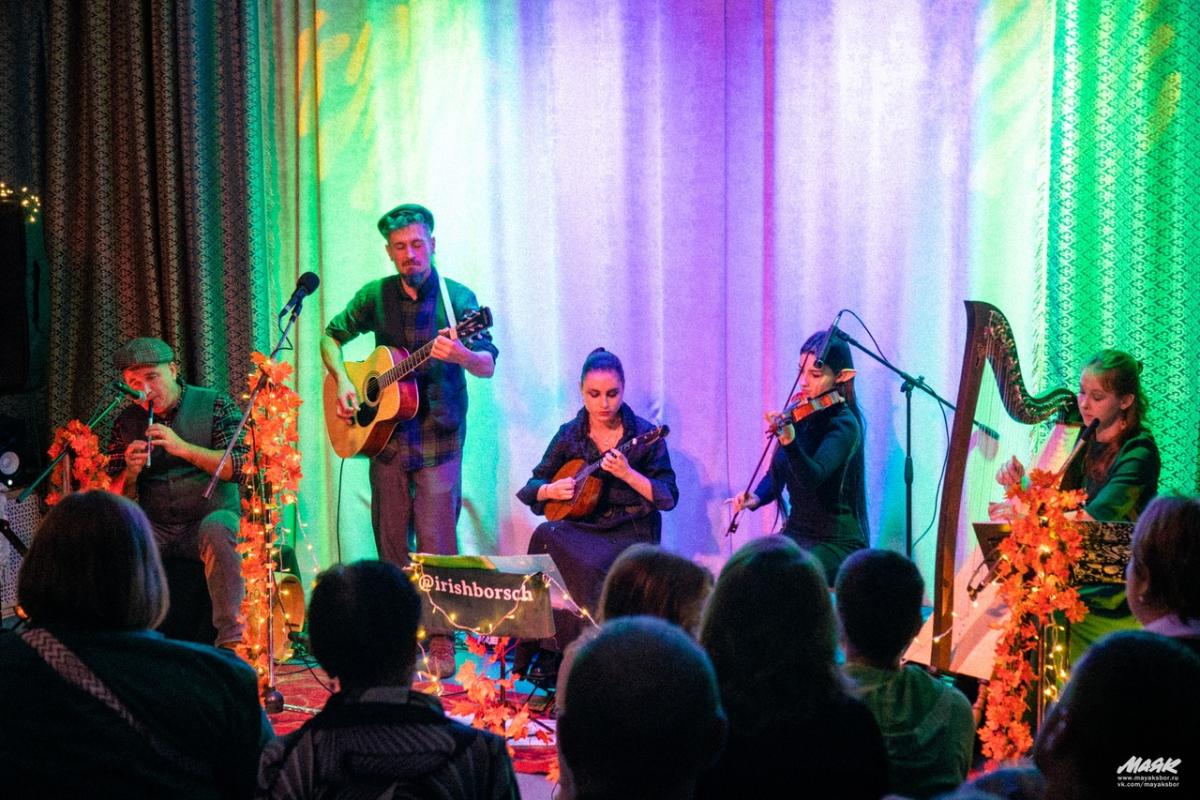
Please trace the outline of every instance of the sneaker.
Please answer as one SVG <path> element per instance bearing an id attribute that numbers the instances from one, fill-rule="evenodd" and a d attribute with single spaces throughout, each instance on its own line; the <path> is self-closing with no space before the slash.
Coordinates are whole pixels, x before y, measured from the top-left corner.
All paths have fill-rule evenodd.
<path id="1" fill-rule="evenodd" d="M 439 678 L 448 678 L 454 675 L 456 671 L 456 658 L 453 638 L 445 635 L 432 635 L 429 639 L 426 655 L 426 671 Z"/>

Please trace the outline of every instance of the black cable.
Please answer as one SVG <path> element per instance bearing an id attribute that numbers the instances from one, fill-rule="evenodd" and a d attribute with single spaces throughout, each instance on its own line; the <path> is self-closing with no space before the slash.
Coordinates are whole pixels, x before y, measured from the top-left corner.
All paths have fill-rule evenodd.
<path id="1" fill-rule="evenodd" d="M 284 334 L 283 339 L 278 348 L 277 353 L 294 351 L 294 346 L 291 342 L 289 337 L 285 333 L 285 325 L 284 320 L 287 315 L 277 318 L 277 330 L 282 334 Z"/>
<path id="2" fill-rule="evenodd" d="M 304 664 L 307 669 L 317 683 L 331 695 L 335 692 L 331 683 L 328 684 L 320 678 L 314 668 L 315 660 L 310 662 L 306 660 Z"/>
<path id="3" fill-rule="evenodd" d="M 335 519 L 335 536 L 337 555 L 337 564 L 342 563 L 341 540 L 340 522 L 341 516 L 341 508 L 344 468 L 346 461 L 344 457 L 340 462 Z"/>
<path id="4" fill-rule="evenodd" d="M 936 489 L 932 515 L 929 523 L 919 536 L 911 543 L 914 550 L 919 542 L 928 534 L 936 522 L 940 503 L 940 496 L 943 488 L 946 475 L 950 445 L 950 435 L 945 405 L 938 403 L 943 419 L 945 439 L 945 447 L 943 463 L 940 471 Z"/>
<path id="5" fill-rule="evenodd" d="M 877 353 L 884 361 L 891 365 L 890 359 L 884 354 L 881 347 L 876 339 L 870 329 L 857 313 L 851 309 L 844 309 L 842 310 L 854 317 L 859 323 L 873 343 Z"/>

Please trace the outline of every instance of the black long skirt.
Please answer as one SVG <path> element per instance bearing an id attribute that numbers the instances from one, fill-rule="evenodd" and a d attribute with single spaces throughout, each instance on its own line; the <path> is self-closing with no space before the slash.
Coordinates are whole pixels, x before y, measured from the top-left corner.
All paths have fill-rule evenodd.
<path id="1" fill-rule="evenodd" d="M 659 544 L 661 537 L 661 513 L 654 512 L 644 517 L 628 521 L 612 528 L 600 528 L 592 524 L 575 521 L 544 522 L 535 529 L 528 548 L 529 554 L 549 554 L 558 568 L 572 600 L 595 618 L 598 614 L 598 603 L 604 580 L 611 565 L 626 548 L 637 543 Z M 561 651 L 589 624 L 567 609 L 555 608 L 554 615 L 556 634 L 552 643 L 554 649 Z"/>

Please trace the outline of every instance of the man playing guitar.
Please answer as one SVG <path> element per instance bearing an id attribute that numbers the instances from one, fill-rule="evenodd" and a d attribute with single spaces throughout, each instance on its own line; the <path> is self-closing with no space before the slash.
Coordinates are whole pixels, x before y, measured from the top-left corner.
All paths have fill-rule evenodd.
<path id="1" fill-rule="evenodd" d="M 373 529 L 380 558 L 404 566 L 408 563 L 410 529 L 414 531 L 419 551 L 446 554 L 457 553 L 456 525 L 461 507 L 461 455 L 465 434 L 467 395 L 464 371 L 481 378 L 491 378 L 498 352 L 486 330 L 466 344 L 440 332 L 455 327 L 445 309 L 450 302 L 455 320 L 478 305 L 474 293 L 462 284 L 440 277 L 434 266 L 434 218 L 429 210 L 418 204 L 403 204 L 386 213 L 377 224 L 386 241 L 386 251 L 398 274 L 368 283 L 327 326 L 320 345 L 323 362 L 337 384 L 336 413 L 350 424 L 362 401 L 342 362 L 342 345 L 363 333 L 374 333 L 376 345 L 414 350 L 432 340 L 431 358 L 413 373 L 420 402 L 414 418 L 398 422 L 385 446 L 372 459 L 370 469 Z M 429 668 L 443 677 L 453 674 L 455 665 L 452 639 L 432 636 L 428 656 Z"/>

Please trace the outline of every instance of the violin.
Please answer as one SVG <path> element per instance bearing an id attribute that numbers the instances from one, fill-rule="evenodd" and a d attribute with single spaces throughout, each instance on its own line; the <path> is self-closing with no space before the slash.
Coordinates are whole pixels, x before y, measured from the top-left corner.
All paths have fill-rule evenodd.
<path id="1" fill-rule="evenodd" d="M 815 413 L 845 402 L 844 398 L 836 386 L 823 393 L 811 398 L 805 398 L 800 394 L 794 395 L 788 405 L 778 414 L 769 415 L 774 422 L 773 431 L 775 435 L 779 435 L 784 427 L 802 421 Z"/>

